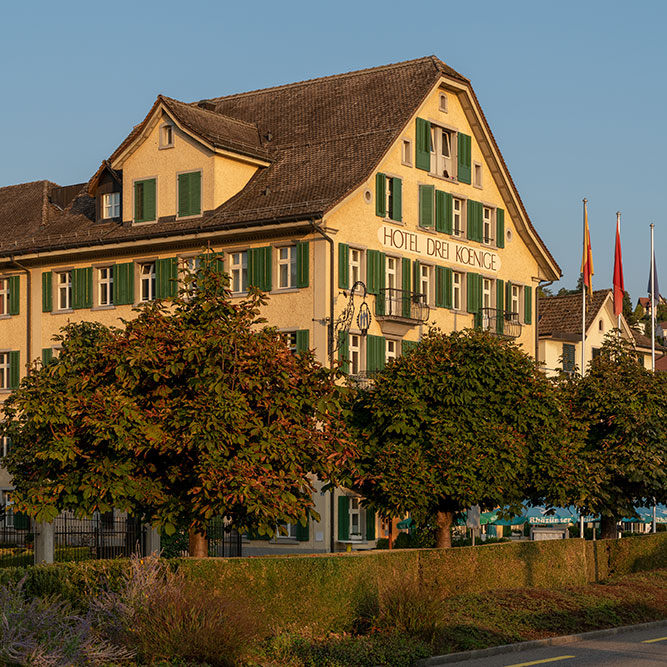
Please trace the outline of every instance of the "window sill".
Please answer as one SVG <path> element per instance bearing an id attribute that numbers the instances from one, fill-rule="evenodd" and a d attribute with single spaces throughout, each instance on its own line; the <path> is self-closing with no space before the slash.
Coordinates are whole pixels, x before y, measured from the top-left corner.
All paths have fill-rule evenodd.
<path id="1" fill-rule="evenodd" d="M 460 183 L 457 179 L 453 178 L 448 178 L 429 171 L 428 173 L 431 177 L 450 183 L 454 184 L 458 184 Z"/>
<path id="2" fill-rule="evenodd" d="M 202 215 L 201 211 L 198 213 L 185 216 L 179 216 L 177 215 L 175 219 L 176 221 L 180 221 L 194 219 L 200 218 Z"/>
<path id="3" fill-rule="evenodd" d="M 133 220 L 132 223 L 133 226 L 142 226 L 156 224 L 158 220 L 151 220 L 141 221 Z"/>
<path id="4" fill-rule="evenodd" d="M 299 541 L 295 538 L 288 537 L 284 536 L 276 536 L 272 541 L 272 543 L 277 544 L 299 544 Z"/>
<path id="5" fill-rule="evenodd" d="M 299 291 L 304 288 L 291 287 L 287 287 L 289 288 L 277 288 L 270 291 L 269 294 L 274 295 L 272 294 L 277 294 L 294 293 L 299 292 Z"/>
<path id="6" fill-rule="evenodd" d="M 52 316 L 53 315 L 60 314 L 69 314 L 74 313 L 74 309 L 70 308 L 71 309 L 60 309 L 51 311 Z"/>
<path id="7" fill-rule="evenodd" d="M 12 315 L 8 314 L 1 314 L 0 316 L 0 320 L 4 320 L 11 319 Z"/>
<path id="8" fill-rule="evenodd" d="M 100 305 L 92 307 L 91 310 L 94 311 L 114 310 L 117 306 L 114 304 L 111 304 L 107 305 Z"/>
<path id="9" fill-rule="evenodd" d="M 393 224 L 399 226 L 405 227 L 406 223 L 403 221 L 399 221 L 388 218 L 383 218 L 382 221 L 384 222 Z"/>
<path id="10" fill-rule="evenodd" d="M 473 184 L 472 187 L 479 190 L 483 190 L 483 186 L 478 184 Z"/>

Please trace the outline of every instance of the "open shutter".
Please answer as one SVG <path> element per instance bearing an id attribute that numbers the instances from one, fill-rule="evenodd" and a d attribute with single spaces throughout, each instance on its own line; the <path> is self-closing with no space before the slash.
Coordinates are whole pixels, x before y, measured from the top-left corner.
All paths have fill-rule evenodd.
<path id="1" fill-rule="evenodd" d="M 296 524 L 296 537 L 297 541 L 309 541 L 309 519 L 307 518 L 305 527 L 300 522 Z"/>
<path id="2" fill-rule="evenodd" d="M 406 318 L 410 318 L 412 294 L 411 267 L 411 261 L 407 258 L 402 258 L 402 289 L 403 291 L 401 296 L 402 312 L 402 316 Z"/>
<path id="3" fill-rule="evenodd" d="M 52 361 L 53 357 L 53 352 L 52 348 L 48 347 L 50 348 L 43 348 L 42 351 L 42 365 L 45 366 Z"/>
<path id="4" fill-rule="evenodd" d="M 52 271 L 46 271 L 42 273 L 42 312 L 52 312 L 52 298 L 53 294 L 52 289 Z"/>
<path id="5" fill-rule="evenodd" d="M 433 227 L 434 223 L 434 186 L 430 185 L 419 185 L 419 225 L 423 227 Z"/>
<path id="6" fill-rule="evenodd" d="M 452 283 L 453 279 L 452 274 L 452 268 L 437 266 L 435 268 L 436 292 L 436 307 L 451 308 L 452 306 Z"/>
<path id="7" fill-rule="evenodd" d="M 532 287 L 528 286 L 524 286 L 524 321 L 527 325 L 532 323 Z"/>
<path id="8" fill-rule="evenodd" d="M 429 121 L 417 117 L 416 122 L 416 155 L 415 164 L 416 168 L 430 172 L 431 160 L 431 125 Z"/>
<path id="9" fill-rule="evenodd" d="M 344 331 L 339 331 L 339 338 L 338 357 L 341 364 L 341 370 L 345 373 L 349 373 L 349 336 L 348 332 Z"/>
<path id="10" fill-rule="evenodd" d="M 386 208 L 386 176 L 381 173 L 376 173 L 376 216 L 385 217 L 387 213 Z"/>
<path id="11" fill-rule="evenodd" d="M 467 239 L 475 241 L 482 242 L 483 238 L 483 207 L 481 203 L 472 200 L 468 200 L 468 212 L 467 235 Z"/>
<path id="12" fill-rule="evenodd" d="M 304 288 L 309 286 L 309 242 L 298 242 L 296 246 L 296 251 L 297 255 L 296 259 L 297 265 L 297 279 L 296 286 L 299 288 Z"/>
<path id="13" fill-rule="evenodd" d="M 9 389 L 14 390 L 18 388 L 20 381 L 20 351 L 9 351 Z"/>
<path id="14" fill-rule="evenodd" d="M 368 335 L 366 343 L 367 359 L 367 371 L 374 373 L 384 370 L 386 357 L 386 342 L 385 338 L 380 336 Z"/>
<path id="15" fill-rule="evenodd" d="M 338 287 L 341 289 L 347 289 L 350 287 L 349 282 L 349 245 L 342 243 L 338 243 Z"/>
<path id="16" fill-rule="evenodd" d="M 563 344 L 563 370 L 569 372 L 573 372 L 575 367 L 575 346 L 570 344 Z"/>
<path id="17" fill-rule="evenodd" d="M 8 278 L 9 298 L 8 311 L 10 315 L 19 315 L 20 307 L 20 276 L 13 276 Z"/>
<path id="18" fill-rule="evenodd" d="M 512 313 L 512 284 L 509 280 L 505 284 L 505 308 L 508 313 Z"/>
<path id="19" fill-rule="evenodd" d="M 496 244 L 498 248 L 505 248 L 505 233 L 504 214 L 504 210 L 499 207 L 496 211 Z"/>
<path id="20" fill-rule="evenodd" d="M 398 221 L 402 221 L 402 180 L 399 178 L 392 178 L 392 204 L 391 219 Z"/>
<path id="21" fill-rule="evenodd" d="M 343 495 L 338 497 L 338 540 L 343 541 L 349 540 L 349 500 L 348 496 Z"/>
<path id="22" fill-rule="evenodd" d="M 298 330 L 296 333 L 296 352 L 298 353 L 310 350 L 309 349 L 309 330 Z"/>
<path id="23" fill-rule="evenodd" d="M 436 230 L 450 234 L 452 233 L 453 211 L 453 198 L 451 194 L 436 190 L 435 195 L 435 216 Z"/>
<path id="24" fill-rule="evenodd" d="M 481 275 L 473 273 L 467 273 L 467 312 L 475 314 L 480 310 Z"/>
<path id="25" fill-rule="evenodd" d="M 412 275 L 413 291 L 416 295 L 420 293 L 420 284 L 421 286 L 420 277 L 420 268 L 421 264 L 420 264 L 419 260 L 414 260 L 412 264 L 412 270 L 413 268 Z"/>
<path id="26" fill-rule="evenodd" d="M 386 258 L 385 254 L 375 250 L 367 250 L 367 289 L 369 293 L 378 295 L 381 289 L 383 289 L 385 284 L 385 262 Z"/>
<path id="27" fill-rule="evenodd" d="M 366 532 L 365 539 L 368 541 L 373 541 L 376 539 L 375 522 L 376 516 L 374 511 L 370 509 L 366 509 Z"/>
<path id="28" fill-rule="evenodd" d="M 499 279 L 496 282 L 496 331 L 499 335 L 504 333 L 504 323 L 505 319 L 504 306 L 504 281 Z"/>
<path id="29" fill-rule="evenodd" d="M 114 282 L 115 291 L 114 298 L 116 305 L 130 305 L 134 303 L 134 262 L 129 262 L 116 265 L 114 273 Z"/>
<path id="30" fill-rule="evenodd" d="M 460 182 L 471 184 L 471 136 L 458 132 L 458 168 L 457 177 Z"/>
<path id="31" fill-rule="evenodd" d="M 175 296 L 177 292 L 177 258 L 156 259 L 156 297 L 162 299 Z"/>

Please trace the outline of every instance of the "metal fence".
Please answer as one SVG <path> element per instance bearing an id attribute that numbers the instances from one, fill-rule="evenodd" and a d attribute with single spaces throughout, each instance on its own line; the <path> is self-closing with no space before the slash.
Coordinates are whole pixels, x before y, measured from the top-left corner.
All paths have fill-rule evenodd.
<path id="1" fill-rule="evenodd" d="M 237 530 L 233 529 L 226 523 L 224 519 L 213 519 L 209 524 L 207 531 L 208 545 L 208 555 L 211 557 L 240 557 L 242 554 L 242 543 L 241 536 Z"/>

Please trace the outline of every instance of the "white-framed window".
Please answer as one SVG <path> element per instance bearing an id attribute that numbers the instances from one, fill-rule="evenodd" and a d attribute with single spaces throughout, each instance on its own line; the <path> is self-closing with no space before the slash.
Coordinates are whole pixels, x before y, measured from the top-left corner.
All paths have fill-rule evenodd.
<path id="1" fill-rule="evenodd" d="M 297 349 L 297 331 L 292 331 L 290 332 L 283 332 L 282 334 L 288 347 L 292 353 L 296 353 Z"/>
<path id="2" fill-rule="evenodd" d="M 276 528 L 276 539 L 288 539 L 295 540 L 297 536 L 296 535 L 296 524 L 286 523 L 280 523 Z"/>
<path id="3" fill-rule="evenodd" d="M 419 279 L 418 292 L 424 296 L 425 302 L 427 304 L 431 304 L 431 266 L 422 264 L 419 267 Z"/>
<path id="4" fill-rule="evenodd" d="M 462 291 L 463 287 L 463 274 L 459 272 L 452 272 L 452 302 L 454 310 L 461 310 L 462 305 L 463 301 L 463 295 Z"/>
<path id="5" fill-rule="evenodd" d="M 349 372 L 350 375 L 358 375 L 360 372 L 362 367 L 361 350 L 361 336 L 357 334 L 350 334 L 349 339 L 349 353 L 350 357 Z"/>
<path id="6" fill-rule="evenodd" d="M 386 288 L 396 288 L 398 285 L 398 264 L 399 260 L 395 257 L 387 256 L 385 263 L 385 284 Z"/>
<path id="7" fill-rule="evenodd" d="M 102 219 L 110 219 L 120 217 L 121 196 L 121 192 L 113 192 L 111 193 L 107 193 L 102 196 Z"/>
<path id="8" fill-rule="evenodd" d="M 386 339 L 385 356 L 385 363 L 395 360 L 398 356 L 398 348 L 399 342 L 391 339 Z"/>
<path id="9" fill-rule="evenodd" d="M 113 280 L 113 267 L 100 267 L 98 270 L 98 306 L 106 306 L 113 305 L 114 301 Z"/>
<path id="10" fill-rule="evenodd" d="M 230 264 L 231 286 L 232 292 L 237 293 L 246 293 L 248 286 L 248 251 L 239 251 L 230 253 Z"/>
<path id="11" fill-rule="evenodd" d="M 9 313 L 9 306 L 10 290 L 9 285 L 10 281 L 6 279 L 0 279 L 0 315 L 5 315 Z"/>
<path id="12" fill-rule="evenodd" d="M 164 123 L 160 128 L 160 148 L 166 148 L 173 147 L 174 143 L 174 130 L 173 126 L 169 123 Z"/>
<path id="13" fill-rule="evenodd" d="M 463 200 L 454 197 L 452 201 L 453 209 L 453 232 L 454 236 L 459 237 L 464 234 L 464 209 Z"/>
<path id="14" fill-rule="evenodd" d="M 482 308 L 492 308 L 492 293 L 493 283 L 492 279 L 486 278 L 482 278 Z"/>
<path id="15" fill-rule="evenodd" d="M 297 268 L 296 259 L 296 246 L 291 245 L 278 248 L 278 284 L 279 288 L 291 288 L 296 287 Z"/>
<path id="16" fill-rule="evenodd" d="M 361 540 L 363 535 L 362 528 L 362 509 L 360 503 L 360 499 L 355 497 L 350 497 L 349 502 L 349 534 L 350 540 Z"/>
<path id="17" fill-rule="evenodd" d="M 395 257 L 387 256 L 385 262 L 385 287 L 389 290 L 385 294 L 385 315 L 400 315 L 402 311 L 402 302 L 401 293 L 396 289 L 399 285 L 399 266 L 400 260 Z"/>
<path id="18" fill-rule="evenodd" d="M 511 312 L 514 313 L 519 314 L 520 302 L 520 286 L 516 285 L 511 285 L 511 302 L 510 304 L 511 308 Z"/>
<path id="19" fill-rule="evenodd" d="M 353 286 L 357 281 L 361 280 L 362 274 L 362 263 L 363 251 L 359 249 L 350 248 L 349 255 L 349 274 L 351 282 L 350 285 Z"/>
<path id="20" fill-rule="evenodd" d="M 493 228 L 492 221 L 493 216 L 492 209 L 488 207 L 483 207 L 483 239 L 484 243 L 489 244 L 492 242 L 492 232 Z"/>
<path id="21" fill-rule="evenodd" d="M 448 99 L 446 93 L 442 92 L 441 91 L 439 98 L 439 111 L 447 113 L 448 111 Z"/>
<path id="22" fill-rule="evenodd" d="M 453 151 L 455 132 L 435 125 L 431 125 L 431 172 L 440 176 L 447 178 L 453 178 L 455 174 L 454 169 L 454 155 Z"/>
<path id="23" fill-rule="evenodd" d="M 7 352 L 3 353 L 0 353 L 0 389 L 4 390 L 9 389 L 10 381 L 10 354 Z"/>
<path id="24" fill-rule="evenodd" d="M 71 308 L 72 300 L 72 271 L 64 271 L 56 273 L 57 296 L 58 310 L 68 310 Z"/>
<path id="25" fill-rule="evenodd" d="M 482 164 L 475 162 L 473 165 L 473 186 L 478 188 L 482 188 Z"/>
<path id="26" fill-rule="evenodd" d="M 141 302 L 147 302 L 155 299 L 156 291 L 156 278 L 155 261 L 139 264 L 140 299 Z"/>
<path id="27" fill-rule="evenodd" d="M 408 166 L 412 166 L 412 142 L 408 139 L 404 139 L 402 142 L 402 164 Z"/>

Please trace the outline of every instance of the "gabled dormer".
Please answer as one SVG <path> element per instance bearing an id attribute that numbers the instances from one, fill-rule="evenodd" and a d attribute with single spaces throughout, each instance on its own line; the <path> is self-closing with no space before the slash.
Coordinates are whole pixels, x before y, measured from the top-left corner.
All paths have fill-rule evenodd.
<path id="1" fill-rule="evenodd" d="M 89 183 L 88 188 L 88 194 L 95 198 L 96 222 L 120 222 L 122 219 L 122 171 L 118 171 L 113 169 L 108 161 L 105 161 Z"/>

